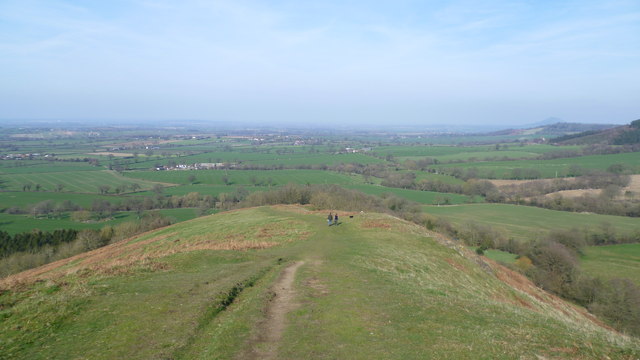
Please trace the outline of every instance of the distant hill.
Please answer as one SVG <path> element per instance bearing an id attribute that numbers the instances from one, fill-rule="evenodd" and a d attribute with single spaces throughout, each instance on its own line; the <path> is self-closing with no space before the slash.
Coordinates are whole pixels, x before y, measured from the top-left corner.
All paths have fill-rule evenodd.
<path id="1" fill-rule="evenodd" d="M 453 241 L 416 225 L 385 214 L 339 211 L 341 224 L 327 227 L 327 211 L 314 211 L 295 205 L 260 207 L 227 212 L 183 222 L 0 280 L 0 358 L 15 359 L 240 359 L 477 359 L 636 358 L 640 351 L 640 340 L 616 333 L 579 307 L 540 290 L 522 275 L 475 254 Z"/>
<path id="2" fill-rule="evenodd" d="M 623 145 L 640 144 L 640 120 L 635 120 L 628 125 L 618 126 L 606 129 L 592 129 L 573 134 L 567 134 L 553 139 L 552 142 L 557 144 L 568 145 L 608 144 L 609 145 Z"/>
<path id="3" fill-rule="evenodd" d="M 543 137 L 561 136 L 568 135 L 590 131 L 597 131 L 604 130 L 616 127 L 616 125 L 604 124 L 591 124 L 579 123 L 557 122 L 555 123 L 520 129 L 507 129 L 490 133 L 486 135 L 494 136 L 515 135 L 521 135 L 525 136 L 536 135 Z"/>
<path id="4" fill-rule="evenodd" d="M 563 119 L 555 117 L 549 117 L 545 119 L 544 120 L 519 126 L 519 127 L 524 128 L 536 128 L 554 124 L 558 123 L 562 123 L 566 122 Z"/>

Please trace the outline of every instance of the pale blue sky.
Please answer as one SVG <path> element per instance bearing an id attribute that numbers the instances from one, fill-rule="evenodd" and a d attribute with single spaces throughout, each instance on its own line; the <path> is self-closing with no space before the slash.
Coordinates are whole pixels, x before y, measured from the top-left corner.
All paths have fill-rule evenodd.
<path id="1" fill-rule="evenodd" d="M 553 116 L 572 122 L 625 123 L 640 118 L 640 1 L 408 1 L 293 1 L 115 0 L 69 1 L 0 0 L 0 119 L 136 120 L 187 119 L 264 123 L 463 124 L 467 123 L 518 124 L 534 122 Z"/>

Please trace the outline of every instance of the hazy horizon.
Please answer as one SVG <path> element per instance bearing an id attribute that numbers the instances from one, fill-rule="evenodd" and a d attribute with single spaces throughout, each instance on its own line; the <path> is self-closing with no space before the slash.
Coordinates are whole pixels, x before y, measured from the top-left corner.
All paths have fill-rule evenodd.
<path id="1" fill-rule="evenodd" d="M 59 1 L 5 0 L 0 7 L 0 123 L 24 119 L 100 122 L 188 121 L 301 126 L 482 126 L 506 127 L 536 123 L 554 116 L 565 122 L 624 124 L 640 117 L 640 4 L 636 1 L 490 1 L 479 4 L 467 1 L 395 1 L 391 2 L 335 1 L 304 3 L 292 1 L 173 1 L 151 0 L 117 1 Z"/>

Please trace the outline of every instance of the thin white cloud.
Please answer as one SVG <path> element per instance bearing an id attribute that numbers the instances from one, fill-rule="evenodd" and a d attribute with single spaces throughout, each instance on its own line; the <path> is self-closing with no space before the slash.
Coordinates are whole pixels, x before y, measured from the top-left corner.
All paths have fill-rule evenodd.
<path id="1" fill-rule="evenodd" d="M 0 86 L 0 94 L 18 93 L 10 100 L 0 100 L 0 115 L 26 113 L 35 117 L 36 111 L 17 104 L 39 101 L 37 96 L 68 96 L 41 108 L 42 117 L 49 112 L 91 113 L 92 109 L 120 114 L 170 114 L 204 118 L 220 116 L 285 118 L 288 105 L 300 111 L 316 112 L 323 104 L 341 110 L 324 112 L 384 117 L 399 113 L 408 119 L 418 119 L 425 108 L 436 109 L 445 117 L 448 109 L 452 119 L 464 112 L 458 104 L 497 104 L 506 100 L 528 115 L 537 101 L 540 106 L 550 106 L 550 99 L 565 99 L 576 115 L 581 111 L 575 104 L 576 93 L 583 98 L 608 98 L 603 106 L 616 103 L 616 87 L 626 92 L 640 91 L 638 84 L 620 73 L 639 74 L 640 66 L 637 34 L 640 10 L 630 2 L 603 9 L 591 3 L 554 3 L 555 9 L 543 9 L 537 3 L 492 1 L 479 5 L 468 1 L 451 2 L 446 6 L 405 4 L 407 13 L 388 11 L 372 3 L 357 14 L 358 5 L 328 2 L 322 4 L 192 0 L 180 1 L 147 0 L 86 5 L 81 2 L 24 0 L 0 3 L 0 30 L 17 29 L 12 33 L 0 31 L 0 76 L 8 80 Z M 632 108 L 626 94 L 618 102 L 618 108 Z M 487 107 L 482 106 L 485 116 L 493 119 Z"/>

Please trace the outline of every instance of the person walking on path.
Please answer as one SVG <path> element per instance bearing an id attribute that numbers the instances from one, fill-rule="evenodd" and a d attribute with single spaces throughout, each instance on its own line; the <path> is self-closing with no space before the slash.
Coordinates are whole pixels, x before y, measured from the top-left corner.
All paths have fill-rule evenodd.
<path id="1" fill-rule="evenodd" d="M 331 212 L 330 212 L 327 218 L 328 224 L 330 227 L 331 225 L 333 220 L 333 216 Z"/>
<path id="2" fill-rule="evenodd" d="M 338 225 L 338 214 L 336 213 L 334 217 L 334 225 Z"/>

